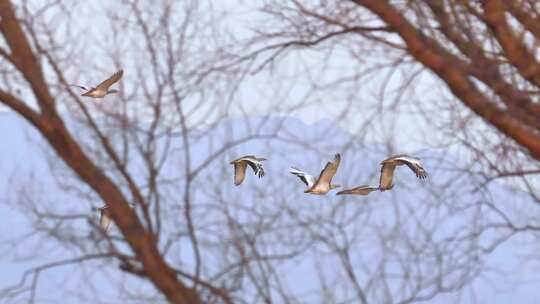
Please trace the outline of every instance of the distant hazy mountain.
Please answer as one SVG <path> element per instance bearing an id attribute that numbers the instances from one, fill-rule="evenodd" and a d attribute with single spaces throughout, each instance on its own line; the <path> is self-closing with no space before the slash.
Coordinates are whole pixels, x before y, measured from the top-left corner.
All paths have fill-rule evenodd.
<path id="1" fill-rule="evenodd" d="M 377 185 L 381 160 L 388 156 L 385 145 L 361 142 L 348 132 L 325 120 L 309 125 L 293 118 L 235 118 L 221 122 L 209 130 L 201 130 L 190 134 L 192 169 L 204 163 L 207 157 L 223 148 L 226 143 L 235 142 L 239 143 L 211 161 L 194 181 L 195 189 L 192 195 L 196 204 L 194 212 L 198 212 L 198 204 L 215 203 L 217 193 L 224 201 L 249 206 L 257 205 L 261 211 L 279 215 L 285 207 L 306 218 L 319 216 L 323 218 L 334 216 L 336 204 L 343 204 L 344 216 L 358 212 L 369 212 L 370 216 L 361 226 L 380 225 L 381 229 L 392 229 L 397 212 L 406 213 L 416 209 L 427 223 L 439 220 L 440 224 L 435 236 L 442 238 L 457 235 L 467 227 L 477 211 L 462 208 L 467 204 L 482 203 L 482 196 L 472 190 L 472 182 L 450 168 L 457 160 L 449 160 L 442 166 L 438 166 L 443 157 L 439 152 L 426 150 L 420 156 L 431 175 L 431 181 L 424 185 L 405 167 L 396 170 L 396 186 L 392 191 L 372 193 L 369 197 L 336 197 L 333 192 L 325 197 L 310 196 L 303 193 L 305 186 L 294 176 L 288 173 L 288 169 L 292 164 L 316 176 L 334 153 L 342 153 L 342 162 L 334 181 L 344 186 L 357 186 L 361 184 Z M 1 113 L 0 118 L 0 230 L 21 234 L 29 230 L 31 223 L 13 207 L 13 199 L 20 196 L 12 192 L 30 176 L 34 176 L 33 182 L 50 196 L 45 203 L 51 203 L 51 198 L 62 197 L 57 201 L 60 211 L 72 208 L 83 212 L 90 210 L 88 205 L 76 207 L 78 203 L 63 195 L 63 190 L 57 187 L 42 152 L 46 145 L 39 134 L 26 122 L 13 113 Z M 475 290 L 484 303 L 504 303 L 529 300 L 537 292 L 532 285 L 523 284 L 500 294 L 493 293 L 493 287 L 483 281 L 475 281 Z M 227 162 L 244 154 L 253 154 L 269 158 L 265 163 L 267 174 L 263 179 L 258 179 L 250 171 L 240 188 L 233 185 L 233 168 Z M 181 137 L 176 136 L 171 143 L 171 153 L 162 172 L 165 177 L 185 178 L 183 171 L 185 167 Z M 514 267 L 519 261 L 514 254 L 513 242 L 507 242 L 504 246 L 492 253 L 485 263 L 505 268 Z M 0 268 L 9 270 L 0 272 L 0 288 L 15 282 L 29 265 L 4 262 L 0 258 Z M 499 183 L 492 183 L 488 188 L 497 203 L 518 200 L 519 195 Z M 317 287 L 312 280 L 305 278 L 313 261 L 306 260 L 288 273 L 293 278 L 301 278 L 306 290 Z M 144 176 L 144 166 L 141 160 L 135 157 L 130 167 L 141 181 Z M 182 188 L 175 185 L 168 189 L 169 195 L 181 202 Z M 428 204 L 434 204 L 443 202 L 438 208 L 442 215 L 431 212 L 422 213 Z M 533 278 L 534 269 L 519 269 L 519 276 L 523 278 Z M 406 231 L 400 231 L 404 235 L 415 235 L 414 225 L 403 224 Z M 278 242 L 294 241 L 294 231 L 290 231 L 290 235 L 284 234 Z M 251 215 L 239 212 L 236 216 L 239 221 L 248 220 Z M 505 277 L 495 275 L 490 277 L 497 284 L 504 283 Z M 361 240 L 360 245 L 369 247 L 371 243 L 370 236 Z M 67 275 L 62 269 L 50 273 L 60 278 Z M 458 192 L 460 201 L 443 201 Z M 438 303 L 455 300 L 449 296 L 440 296 Z M 494 215 L 488 210 L 480 216 L 487 218 Z M 457 244 L 455 250 L 468 250 L 464 246 Z M 159 142 L 157 150 L 165 148 L 165 142 Z M 246 140 L 250 136 L 259 136 L 252 140 Z M 0 241 L 10 238 L 5 234 Z M 11 204 L 3 204 L 8 198 Z M 210 211 L 206 217 L 213 218 Z M 284 216 L 282 220 L 287 221 L 288 217 Z M 0 251 L 7 249 L 0 246 Z"/>

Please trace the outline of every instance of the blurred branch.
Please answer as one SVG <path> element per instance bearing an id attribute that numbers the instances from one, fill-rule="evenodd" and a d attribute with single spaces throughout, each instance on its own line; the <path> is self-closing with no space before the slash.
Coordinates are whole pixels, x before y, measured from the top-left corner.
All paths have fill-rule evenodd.
<path id="1" fill-rule="evenodd" d="M 491 102 L 485 95 L 481 93 L 470 79 L 464 64 L 461 60 L 444 49 L 439 43 L 423 34 L 416 28 L 394 7 L 386 1 L 368 0 L 354 0 L 354 2 L 369 9 L 386 23 L 397 31 L 407 45 L 410 54 L 444 80 L 454 94 L 467 106 L 477 114 L 527 149 L 534 158 L 540 161 L 540 134 L 524 125 L 518 120 L 509 115 Z"/>
<path id="2" fill-rule="evenodd" d="M 43 124 L 36 126 L 57 153 L 79 176 L 86 183 L 97 192 L 100 196 L 110 207 L 112 217 L 126 238 L 132 249 L 140 260 L 155 286 L 162 291 L 169 300 L 174 303 L 201 303 L 198 295 L 184 285 L 169 267 L 157 249 L 153 236 L 145 230 L 126 199 L 118 188 L 85 154 L 67 129 L 56 111 L 54 100 L 50 94 L 40 66 L 16 17 L 10 1 L 1 1 L 0 6 L 0 28 L 7 43 L 12 51 L 14 63 L 28 81 L 45 116 Z M 13 100 L 8 99 L 9 105 L 13 105 Z M 25 108 L 18 106 L 19 111 Z"/>
<path id="3" fill-rule="evenodd" d="M 19 283 L 1 290 L 0 291 L 0 297 L 8 298 L 17 293 L 21 291 L 25 286 L 27 281 L 31 276 L 30 296 L 29 303 L 34 303 L 35 299 L 36 291 L 41 273 L 51 269 L 63 266 L 74 264 L 78 264 L 82 262 L 86 262 L 92 260 L 108 258 L 112 256 L 109 254 L 91 254 L 75 258 L 58 261 L 45 264 L 39 266 L 25 271 Z"/>

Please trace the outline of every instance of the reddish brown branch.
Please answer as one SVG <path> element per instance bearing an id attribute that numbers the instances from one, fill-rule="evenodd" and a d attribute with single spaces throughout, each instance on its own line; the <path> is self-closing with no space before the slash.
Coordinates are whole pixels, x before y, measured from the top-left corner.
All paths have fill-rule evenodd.
<path id="1" fill-rule="evenodd" d="M 410 53 L 413 57 L 431 70 L 445 82 L 453 93 L 457 97 L 468 107 L 478 115 L 502 132 L 513 139 L 529 151 L 534 158 L 540 160 L 540 135 L 535 131 L 496 106 L 483 94 L 479 90 L 470 79 L 464 64 L 460 59 L 447 51 L 434 40 L 426 36 L 416 28 L 393 6 L 386 1 L 370 0 L 353 0 L 357 4 L 365 7 L 378 16 L 384 22 L 394 29 L 399 34 L 406 44 Z"/>
<path id="2" fill-rule="evenodd" d="M 167 298 L 171 303 L 201 303 L 200 299 L 195 292 L 184 285 L 177 277 L 175 273 L 167 264 L 158 250 L 154 237 L 146 231 L 121 191 L 87 156 L 65 126 L 54 106 L 54 100 L 49 92 L 47 84 L 44 79 L 41 67 L 31 48 L 30 44 L 15 15 L 14 9 L 9 1 L 3 0 L 0 4 L 0 29 L 11 51 L 14 64 L 20 71 L 31 86 L 44 115 L 39 118 L 11 98 L 2 99 L 4 103 L 18 112 L 27 113 L 24 117 L 30 121 L 46 139 L 57 154 L 69 167 L 109 205 L 112 217 L 145 270 L 149 278 L 154 284 Z"/>
<path id="3" fill-rule="evenodd" d="M 449 40 L 465 55 L 470 59 L 470 71 L 474 76 L 492 89 L 494 93 L 500 96 L 502 100 L 508 108 L 508 112 L 529 125 L 540 130 L 540 106 L 533 103 L 528 94 L 520 91 L 506 81 L 497 68 L 497 63 L 486 56 L 484 50 L 474 41 L 467 40 L 463 35 L 455 30 L 458 26 L 453 22 L 461 22 L 457 19 L 452 22 L 448 13 L 446 12 L 442 1 L 431 1 L 427 3 L 433 13 L 435 18 L 440 24 L 440 30 L 445 36 Z M 465 32 L 464 35 L 471 37 L 470 33 Z"/>
<path id="4" fill-rule="evenodd" d="M 536 17 L 531 15 L 531 13 L 526 11 L 519 3 L 523 1 L 509 0 L 511 1 L 505 1 L 504 3 L 512 15 L 530 32 L 536 37 L 536 39 L 540 40 L 540 19 Z"/>
<path id="5" fill-rule="evenodd" d="M 487 25 L 491 28 L 496 39 L 501 46 L 506 56 L 510 61 L 518 70 L 523 77 L 536 86 L 540 88 L 540 64 L 535 57 L 522 42 L 522 41 L 515 36 L 507 21 L 505 14 L 505 6 L 501 0 L 488 0 L 483 2 L 484 8 L 484 13 L 483 17 Z"/>

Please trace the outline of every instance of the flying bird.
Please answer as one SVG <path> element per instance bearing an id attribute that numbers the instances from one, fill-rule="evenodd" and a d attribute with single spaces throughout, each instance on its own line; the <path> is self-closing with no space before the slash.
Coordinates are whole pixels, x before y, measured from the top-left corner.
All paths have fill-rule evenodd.
<path id="1" fill-rule="evenodd" d="M 109 206 L 108 205 L 104 205 L 104 206 L 97 208 L 93 208 L 93 210 L 96 210 L 100 212 L 100 214 L 99 225 L 103 232 L 107 233 L 110 227 L 112 220 Z M 134 208 L 135 206 L 133 203 L 129 203 L 130 208 Z"/>
<path id="2" fill-rule="evenodd" d="M 427 171 L 423 167 L 421 163 L 419 158 L 417 158 L 402 154 L 394 156 L 382 161 L 381 164 L 382 165 L 379 186 L 380 190 L 383 191 L 391 189 L 393 186 L 393 179 L 394 171 L 397 166 L 407 165 L 415 174 L 419 179 L 426 179 L 428 175 Z"/>
<path id="3" fill-rule="evenodd" d="M 379 187 L 364 185 L 338 192 L 336 195 L 367 195 L 376 190 L 385 191 L 391 189 L 393 186 L 393 177 L 396 166 L 407 165 L 415 174 L 420 179 L 427 179 L 428 174 L 421 164 L 418 158 L 405 155 L 397 155 L 381 161 L 381 172 L 379 184 Z"/>
<path id="4" fill-rule="evenodd" d="M 367 195 L 372 192 L 380 189 L 381 188 L 367 185 L 363 185 L 350 189 L 346 189 L 335 194 L 338 195 Z"/>
<path id="5" fill-rule="evenodd" d="M 112 220 L 111 217 L 110 210 L 108 205 L 105 205 L 99 208 L 95 208 L 94 210 L 98 210 L 100 213 L 99 225 L 103 232 L 108 232 Z"/>
<path id="6" fill-rule="evenodd" d="M 328 162 L 322 171 L 317 179 L 303 171 L 297 168 L 293 167 L 290 168 L 289 172 L 299 177 L 302 182 L 306 184 L 308 188 L 303 192 L 318 195 L 324 195 L 332 189 L 339 187 L 341 185 L 334 185 L 330 183 L 337 170 L 339 166 L 341 158 L 339 153 L 335 155 L 333 160 Z"/>
<path id="7" fill-rule="evenodd" d="M 111 86 L 120 80 L 123 74 L 123 70 L 121 69 L 105 80 L 99 84 L 94 88 L 88 88 L 84 86 L 78 85 L 72 85 L 87 91 L 80 96 L 85 96 L 95 98 L 102 98 L 109 94 L 118 93 L 118 90 L 113 89 L 109 90 Z"/>
<path id="8" fill-rule="evenodd" d="M 236 186 L 240 185 L 244 181 L 246 169 L 248 165 L 252 168 L 256 176 L 262 178 L 265 174 L 262 164 L 262 161 L 267 160 L 264 158 L 258 158 L 252 155 L 248 155 L 239 158 L 229 163 L 234 165 L 235 172 L 234 177 L 234 182 Z"/>

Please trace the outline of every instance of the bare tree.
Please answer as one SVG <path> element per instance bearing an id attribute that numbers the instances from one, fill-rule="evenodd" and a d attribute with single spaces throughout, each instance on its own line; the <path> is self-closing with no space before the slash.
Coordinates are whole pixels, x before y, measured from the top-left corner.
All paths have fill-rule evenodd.
<path id="1" fill-rule="evenodd" d="M 256 54 L 266 51 L 271 51 L 270 57 L 266 59 L 265 64 L 291 47 L 314 47 L 325 42 L 355 35 L 385 46 L 402 54 L 404 63 L 409 58 L 417 61 L 436 75 L 447 85 L 449 90 L 469 108 L 502 133 L 513 139 L 535 159 L 540 159 L 540 139 L 538 134 L 540 109 L 535 98 L 538 94 L 538 84 L 535 80 L 537 60 L 534 56 L 537 36 L 535 21 L 538 14 L 536 5 L 527 1 L 517 1 L 510 4 L 494 0 L 481 3 L 472 2 L 434 1 L 429 3 L 409 2 L 393 4 L 387 1 L 354 1 L 338 3 L 330 1 L 319 4 L 304 4 L 300 1 L 293 1 L 284 5 L 270 3 L 265 10 L 281 19 L 283 27 L 289 30 L 264 32 L 263 36 L 278 42 L 259 49 Z"/>
<path id="2" fill-rule="evenodd" d="M 266 1 L 261 11 L 267 17 L 253 26 L 254 33 L 246 48 L 231 58 L 232 62 L 250 62 L 253 71 L 275 71 L 276 67 L 304 60 L 308 63 L 303 71 L 310 82 L 311 94 L 328 97 L 329 91 L 349 92 L 342 103 L 347 110 L 341 118 L 351 125 L 355 119 L 360 141 L 373 138 L 387 145 L 387 155 L 414 141 L 414 147 L 425 147 L 442 152 L 447 158 L 440 158 L 438 168 L 443 171 L 456 171 L 460 174 L 432 189 L 434 197 L 425 201 L 425 211 L 411 209 L 411 217 L 419 219 L 417 228 L 430 241 L 426 247 L 416 244 L 421 240 L 406 232 L 398 239 L 409 239 L 406 253 L 399 256 L 399 260 L 410 261 L 407 255 L 417 256 L 428 251 L 437 262 L 430 266 L 442 270 L 433 280 L 420 275 L 410 281 L 412 264 L 404 263 L 401 274 L 404 286 L 409 282 L 415 287 L 404 287 L 401 294 L 392 289 L 384 270 L 389 261 L 383 259 L 378 274 L 384 278 L 376 286 L 379 293 L 386 285 L 385 299 L 364 294 L 374 279 L 358 279 L 357 268 L 348 266 L 349 279 L 360 282 L 356 300 L 374 299 L 378 302 L 405 302 L 426 301 L 446 292 L 460 291 L 482 273 L 480 261 L 512 237 L 524 233 L 535 237 L 539 217 L 535 214 L 526 214 L 519 210 L 521 204 L 538 203 L 539 173 L 538 169 L 539 127 L 538 85 L 534 82 L 537 38 L 534 34 L 538 8 L 535 3 L 524 1 L 508 4 L 501 1 L 470 2 L 436 1 L 424 2 L 355 1 L 291 2 Z M 431 231 L 439 229 L 457 211 L 471 214 L 457 221 L 470 226 L 443 241 L 434 241 Z M 492 186 L 494 181 L 499 181 L 523 194 L 513 202 L 498 198 Z M 422 214 L 430 218 L 431 211 L 444 209 L 445 216 L 428 228 L 418 215 Z M 455 284 L 443 284 L 446 275 L 459 269 L 463 270 Z M 452 246 L 464 246 L 460 254 L 469 261 L 463 264 L 453 257 Z M 394 232 L 409 229 L 396 216 Z M 389 234 L 380 238 L 385 244 L 394 240 L 395 235 Z M 469 184 L 459 186 L 453 179 L 469 179 Z M 426 75 L 434 75 L 438 78 L 425 86 Z M 465 162 L 455 162 L 456 155 L 464 155 Z M 446 193 L 443 185 L 457 187 Z M 479 217 L 486 210 L 494 216 Z M 388 231 L 383 226 L 377 226 L 377 232 Z M 391 245 L 381 255 L 390 255 Z M 333 244 L 336 253 L 344 251 Z M 328 243 L 335 242 L 335 238 L 329 236 Z M 328 280 L 328 276 L 321 276 L 321 282 Z M 335 299 L 328 290 L 329 299 Z M 467 203 L 455 204 L 464 199 Z"/>
<path id="3" fill-rule="evenodd" d="M 479 15 L 481 7 L 442 2 L 442 17 L 448 14 L 453 26 L 436 20 L 437 3 L 404 3 L 324 1 L 319 3 L 268 1 L 255 4 L 249 24 L 255 31 L 239 34 L 227 30 L 228 14 L 211 2 L 193 1 L 152 4 L 135 1 L 99 5 L 100 19 L 109 32 L 103 37 L 80 39 L 88 23 L 79 28 L 62 1 L 33 6 L 26 1 L 16 6 L 5 0 L 0 6 L 2 38 L 0 53 L 3 62 L 0 101 L 30 122 L 51 147 L 43 146 L 55 186 L 77 201 L 71 205 L 59 204 L 34 182 L 16 181 L 12 184 L 20 189 L 10 199 L 34 225 L 28 229 L 44 243 L 57 245 L 66 256 L 30 269 L 17 285 L 0 290 L 0 298 L 38 300 L 40 279 L 53 267 L 72 267 L 92 289 L 101 287 L 88 271 L 119 279 L 115 286 L 121 299 L 134 302 L 225 303 L 407 303 L 431 301 L 447 293 L 460 298 L 488 268 L 488 256 L 517 234 L 536 236 L 540 219 L 535 213 L 524 216 L 522 205 L 540 201 L 535 191 L 538 174 L 534 138 L 538 136 L 535 87 L 501 53 Z M 297 165 L 316 174 L 328 156 L 340 151 L 344 161 L 335 179 L 348 186 L 377 179 L 380 159 L 407 148 L 422 156 L 434 180 L 422 187 L 405 173 L 397 173 L 395 189 L 363 198 L 307 197 L 295 177 L 286 175 L 286 165 Z M 69 84 L 76 80 L 98 79 L 121 67 L 126 70 L 119 95 L 97 104 L 80 98 Z M 267 176 L 260 181 L 249 175 L 242 187 L 233 187 L 229 160 L 246 151 L 268 157 Z M 102 233 L 88 207 L 108 204 L 119 232 Z M 461 51 L 444 32 L 457 30 L 472 51 Z M 448 86 L 424 85 L 429 68 Z M 8 237 L 6 243 L 25 251 L 37 245 Z M 309 125 L 293 120 L 292 115 L 330 119 Z M 79 297 L 106 302 L 90 291 L 75 290 Z M 499 189 L 501 180 L 520 191 L 518 196 Z M 158 291 L 138 287 L 138 277 L 151 282 Z M 505 193 L 505 205 L 497 202 L 497 190 Z M 528 35 L 522 35 L 523 42 L 535 41 Z M 335 126 L 340 122 L 349 132 Z"/>
<path id="4" fill-rule="evenodd" d="M 0 97 L 3 103 L 16 111 L 36 127 L 47 140 L 60 157 L 110 206 L 112 218 L 121 230 L 130 246 L 143 266 L 144 272 L 167 297 L 171 302 L 180 303 L 199 303 L 200 300 L 194 291 L 186 287 L 176 276 L 173 271 L 163 259 L 156 246 L 155 237 L 150 229 L 145 229 L 142 223 L 130 208 L 128 201 L 120 189 L 85 153 L 66 127 L 55 106 L 55 100 L 50 92 L 40 65 L 34 53 L 27 35 L 23 30 L 15 14 L 14 8 L 9 1 L 3 1 L 0 9 L 2 19 L 1 30 L 10 50 L 2 50 L 3 57 L 18 69 L 32 89 L 40 110 L 30 108 L 24 101 L 4 91 L 0 92 Z M 124 166 L 104 136 L 102 142 L 109 155 L 118 167 L 119 171 L 125 171 Z M 132 188 L 132 195 L 141 200 L 139 204 L 145 205 L 136 188 Z M 131 183 L 129 176 L 125 175 L 127 182 Z"/>

